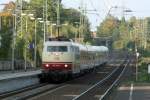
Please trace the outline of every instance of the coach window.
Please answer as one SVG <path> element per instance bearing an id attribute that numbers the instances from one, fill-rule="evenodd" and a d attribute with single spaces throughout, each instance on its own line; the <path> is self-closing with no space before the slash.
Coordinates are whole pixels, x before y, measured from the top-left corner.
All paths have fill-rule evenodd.
<path id="1" fill-rule="evenodd" d="M 72 50 L 70 51 L 75 52 L 75 48 L 76 47 L 72 46 Z"/>
<path id="2" fill-rule="evenodd" d="M 59 52 L 67 52 L 68 50 L 67 46 L 59 46 L 58 49 Z"/>
<path id="3" fill-rule="evenodd" d="M 79 53 L 79 48 L 77 47 L 75 47 L 75 52 L 78 53 Z"/>
<path id="4" fill-rule="evenodd" d="M 77 52 L 77 48 L 75 46 L 75 54 Z"/>

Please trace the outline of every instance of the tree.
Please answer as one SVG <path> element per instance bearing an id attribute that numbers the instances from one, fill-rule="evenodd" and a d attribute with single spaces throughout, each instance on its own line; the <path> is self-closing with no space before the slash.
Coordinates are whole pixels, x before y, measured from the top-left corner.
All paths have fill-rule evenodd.
<path id="1" fill-rule="evenodd" d="M 10 12 L 9 13 L 9 9 L 14 9 L 14 4 L 13 2 L 9 2 L 9 4 L 5 6 L 1 13 L 4 13 L 2 14 L 1 15 L 1 26 L 2 24 L 1 28 L 2 28 L 0 31 L 0 35 L 2 39 L 1 41 L 0 54 L 0 59 L 9 59 L 11 58 L 11 54 L 12 48 L 11 50 L 12 42 L 12 36 L 13 30 L 12 19 L 13 19 Z M 8 13 L 10 14 L 7 14 Z"/>
<path id="2" fill-rule="evenodd" d="M 70 38 L 73 38 L 74 40 L 75 34 L 79 33 L 79 29 L 83 26 L 79 27 L 80 26 L 79 24 L 77 28 L 76 22 L 80 23 L 80 18 L 81 14 L 83 16 L 78 10 L 70 8 L 68 9 L 64 8 L 62 4 L 60 4 L 60 24 L 62 25 L 60 29 L 61 36 L 62 35 L 64 35 Z M 29 60 L 33 60 L 33 50 L 27 48 L 29 45 L 30 44 L 34 42 L 34 35 L 35 35 L 34 31 L 35 27 L 34 25 L 34 21 L 31 21 L 29 17 L 27 19 L 28 25 L 27 23 L 28 27 L 27 33 L 25 30 L 26 26 L 26 16 L 22 16 L 22 26 L 23 29 L 21 35 L 22 33 L 22 38 L 18 38 L 20 37 L 17 35 L 16 42 L 16 53 L 15 57 L 16 57 L 19 59 L 24 59 L 24 53 L 25 49 L 29 49 L 27 50 L 28 58 Z M 43 5 L 46 6 L 45 0 L 29 0 L 29 2 L 28 2 L 25 0 L 23 0 L 23 7 L 22 12 L 27 14 L 34 13 L 34 17 L 37 18 L 43 18 Z M 51 22 L 51 23 L 48 27 L 48 33 L 52 31 L 53 35 L 56 31 L 56 26 L 51 27 L 52 23 L 56 23 L 57 21 L 57 0 L 46 0 L 48 1 L 47 4 L 48 11 L 47 16 L 47 20 Z M 12 42 L 12 28 L 11 26 L 11 31 L 9 32 L 6 30 L 10 29 L 8 19 L 10 19 L 12 23 L 12 17 L 10 18 L 5 17 L 4 21 L 3 19 L 3 24 L 5 28 L 0 34 L 1 36 L 1 33 L 2 35 L 3 40 L 7 40 L 7 47 L 10 48 L 10 49 L 8 51 L 0 49 L 0 53 L 3 54 L 10 54 L 7 52 L 11 52 L 11 47 L 10 47 Z M 41 24 L 37 22 L 37 47 L 38 47 L 37 52 L 38 54 L 40 58 L 41 56 L 42 49 L 43 43 L 43 24 Z M 85 39 L 85 42 L 90 41 L 90 25 L 86 16 L 84 16 L 85 22 L 84 27 L 84 31 L 83 35 Z M 5 36 L 3 35 L 2 33 L 8 34 L 6 36 L 8 38 L 3 38 Z M 17 29 L 20 29 L 21 27 L 21 26 L 17 25 Z M 67 26 L 63 26 L 63 24 L 67 24 L 65 23 L 69 24 Z M 15 10 L 12 10 L 12 14 L 13 12 Z M 15 1 L 17 2 L 19 0 Z M 5 42 L 4 44 L 6 45 Z M 44 13 L 46 13 L 45 11 Z M 18 15 L 20 15 L 19 13 Z M 45 15 L 44 17 L 46 17 Z M 54 30 L 51 30 L 52 29 Z M 3 53 L 4 52 L 6 53 Z"/>
<path id="3" fill-rule="evenodd" d="M 119 24 L 118 23 L 118 19 L 112 16 L 107 17 L 103 22 L 102 22 L 98 28 L 98 32 L 97 30 L 98 36 L 102 37 L 105 36 L 103 37 L 108 37 L 113 35 L 113 32 L 116 32 L 117 29 Z"/>

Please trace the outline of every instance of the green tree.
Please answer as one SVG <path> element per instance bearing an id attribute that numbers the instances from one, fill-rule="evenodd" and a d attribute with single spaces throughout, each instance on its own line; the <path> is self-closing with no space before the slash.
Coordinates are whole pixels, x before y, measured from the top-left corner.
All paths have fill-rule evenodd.
<path id="1" fill-rule="evenodd" d="M 114 31 L 115 33 L 118 27 L 118 19 L 112 16 L 108 16 L 100 25 L 98 28 L 97 32 L 98 36 L 102 37 L 105 36 L 105 37 L 112 36 Z"/>
<path id="2" fill-rule="evenodd" d="M 11 57 L 11 53 L 12 49 L 11 45 L 12 47 L 12 35 L 13 31 L 12 20 L 12 16 L 9 16 L 4 14 L 3 17 L 1 14 L 1 23 L 2 27 L 1 25 L 0 35 L 2 39 L 1 41 L 0 54 L 0 59 L 10 59 Z M 14 4 L 15 3 L 11 2 L 7 5 L 6 5 L 1 13 L 8 13 L 8 9 L 12 9 L 14 8 Z"/>
<path id="3" fill-rule="evenodd" d="M 64 8 L 64 7 L 61 3 L 60 5 L 60 23 L 63 24 L 69 24 L 66 26 L 61 25 L 63 26 L 60 29 L 61 36 L 62 35 L 64 35 L 68 37 L 69 38 L 73 38 L 74 40 L 75 34 L 79 33 L 79 29 L 83 26 L 79 27 L 80 25 L 77 26 L 76 22 L 79 23 L 80 23 L 80 18 L 81 14 L 78 10 L 70 8 L 68 9 Z M 22 25 L 23 29 L 21 35 L 22 33 L 22 37 L 21 38 L 17 36 L 16 41 L 16 48 L 15 52 L 16 52 L 15 58 L 20 59 L 24 59 L 24 54 L 25 48 L 27 48 L 29 44 L 34 42 L 34 35 L 35 35 L 34 31 L 35 27 L 34 25 L 34 21 L 31 21 L 29 17 L 26 19 L 26 16 L 23 16 Z M 10 19 L 12 23 L 12 17 L 9 18 L 5 17 L 5 19 L 3 21 L 3 28 L 6 30 L 2 30 L 0 33 L 1 36 L 5 43 L 3 43 L 7 49 L 7 50 L 3 48 L 3 49 L 4 50 L 0 49 L 0 53 L 3 55 L 8 56 L 10 54 L 7 52 L 11 52 L 12 38 L 13 31 L 12 30 L 12 25 L 11 28 L 9 27 L 9 23 L 8 19 Z M 23 7 L 22 11 L 27 14 L 34 13 L 34 17 L 37 18 L 43 18 L 43 5 L 46 6 L 45 1 L 41 0 L 31 0 L 28 2 L 27 2 L 24 0 L 23 1 Z M 51 28 L 51 24 L 57 22 L 57 0 L 46 0 L 48 1 L 47 5 L 48 10 L 47 19 L 49 21 L 51 21 L 51 23 L 48 27 L 48 32 L 51 32 L 52 30 L 50 29 L 53 29 L 53 33 L 54 35 L 56 31 L 56 26 L 53 26 L 53 28 Z M 38 49 L 37 50 L 37 54 L 40 61 L 43 43 L 43 24 L 40 24 L 38 21 L 37 23 L 37 45 Z M 85 42 L 90 41 L 90 25 L 86 16 L 84 16 L 85 22 L 84 28 L 84 32 L 83 34 Z M 28 60 L 33 61 L 33 57 L 34 51 L 30 49 L 27 49 L 28 58 L 27 58 Z M 26 27 L 26 21 L 27 19 L 28 25 L 27 23 L 28 28 L 27 33 L 25 29 Z M 18 25 L 17 24 L 17 29 L 19 29 L 22 27 Z M 12 10 L 12 14 L 13 12 L 15 10 Z M 8 29 L 10 29 L 11 30 L 9 32 Z M 19 34 L 18 32 L 17 34 Z M 2 46 L 4 46 L 3 44 Z M 8 55 L 6 55 L 7 53 Z"/>

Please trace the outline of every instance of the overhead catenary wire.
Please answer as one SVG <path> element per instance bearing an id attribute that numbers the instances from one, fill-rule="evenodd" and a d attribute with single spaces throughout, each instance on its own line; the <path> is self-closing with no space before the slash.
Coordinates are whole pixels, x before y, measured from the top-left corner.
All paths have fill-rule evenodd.
<path id="1" fill-rule="evenodd" d="M 99 10 L 98 10 L 94 4 L 92 0 L 89 0 L 91 6 L 93 10 L 90 10 L 89 12 L 89 10 L 85 13 L 90 14 L 92 14 L 98 16 L 95 20 L 95 22 L 98 24 L 101 22 L 97 23 L 99 18 L 100 19 L 103 19 L 101 15 L 103 15 L 101 13 L 103 12 Z M 94 26 L 94 27 L 98 27 L 96 26 L 98 25 Z M 94 25 L 95 25 L 95 24 L 94 23 Z"/>
<path id="2" fill-rule="evenodd" d="M 104 5 L 108 10 L 109 8 L 109 7 L 106 2 L 106 0 L 102 0 L 104 1 Z"/>
<path id="3" fill-rule="evenodd" d="M 95 11 L 97 16 L 101 17 L 98 11 L 95 7 L 92 0 L 89 0 L 92 7 L 93 7 L 93 11 Z"/>

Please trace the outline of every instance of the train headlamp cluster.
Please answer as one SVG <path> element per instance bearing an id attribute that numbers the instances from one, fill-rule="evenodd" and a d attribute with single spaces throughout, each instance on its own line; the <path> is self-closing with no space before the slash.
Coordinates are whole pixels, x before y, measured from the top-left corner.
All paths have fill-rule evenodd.
<path id="1" fill-rule="evenodd" d="M 70 66 L 68 64 L 64 64 L 58 65 L 60 64 L 55 64 L 49 65 L 51 64 L 47 64 L 43 65 L 47 68 L 52 67 L 61 67 L 64 68 L 62 67 L 67 68 Z"/>
<path id="2" fill-rule="evenodd" d="M 69 66 L 66 64 L 63 66 L 66 68 Z"/>
<path id="3" fill-rule="evenodd" d="M 47 67 L 49 67 L 49 64 L 44 65 Z"/>

